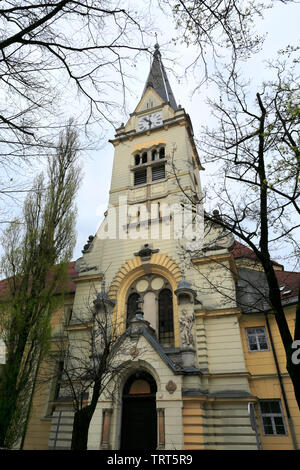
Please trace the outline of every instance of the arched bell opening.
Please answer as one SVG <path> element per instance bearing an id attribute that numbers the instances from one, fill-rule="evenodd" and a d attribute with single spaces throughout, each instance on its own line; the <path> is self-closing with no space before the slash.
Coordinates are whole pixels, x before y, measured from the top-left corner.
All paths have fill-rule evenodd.
<path id="1" fill-rule="evenodd" d="M 153 377 L 147 371 L 138 371 L 128 377 L 123 389 L 122 402 L 121 442 L 120 445 L 120 450 L 155 450 L 157 447 L 157 422 L 156 399 L 157 386 Z"/>

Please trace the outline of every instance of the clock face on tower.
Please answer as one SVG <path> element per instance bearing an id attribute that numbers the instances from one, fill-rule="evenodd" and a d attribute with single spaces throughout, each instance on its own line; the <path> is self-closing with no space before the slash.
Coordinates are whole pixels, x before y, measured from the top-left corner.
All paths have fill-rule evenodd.
<path id="1" fill-rule="evenodd" d="M 146 130 L 151 129 L 160 125 L 162 125 L 162 116 L 160 112 L 156 112 L 158 113 L 154 113 L 146 115 L 140 118 L 138 122 L 138 127 L 139 131 L 143 131 Z"/>

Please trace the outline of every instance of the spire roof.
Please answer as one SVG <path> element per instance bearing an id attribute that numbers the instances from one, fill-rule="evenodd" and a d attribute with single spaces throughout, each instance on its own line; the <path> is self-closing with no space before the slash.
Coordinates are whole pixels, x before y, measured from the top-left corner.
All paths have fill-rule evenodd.
<path id="1" fill-rule="evenodd" d="M 144 95 L 148 87 L 151 86 L 165 102 L 169 103 L 173 110 L 177 110 L 177 106 L 167 75 L 161 59 L 161 54 L 159 49 L 159 45 L 157 42 L 154 47 L 155 47 L 155 51 L 153 55 L 153 59 L 151 67 L 142 96 Z"/>

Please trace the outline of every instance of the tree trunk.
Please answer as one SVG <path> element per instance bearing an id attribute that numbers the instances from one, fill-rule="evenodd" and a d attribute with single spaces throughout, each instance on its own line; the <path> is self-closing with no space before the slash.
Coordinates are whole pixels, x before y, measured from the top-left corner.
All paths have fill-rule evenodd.
<path id="1" fill-rule="evenodd" d="M 74 417 L 73 429 L 71 446 L 71 450 L 87 450 L 88 434 L 90 422 L 93 415 L 93 410 L 90 405 L 77 411 L 76 410 Z"/>
<path id="2" fill-rule="evenodd" d="M 295 395 L 299 409 L 300 411 L 300 363 L 298 364 L 292 362 L 292 356 L 295 351 L 296 350 L 291 348 L 287 357 L 287 369 L 292 381 L 294 389 Z M 298 300 L 296 311 L 296 318 L 295 325 L 294 340 L 299 342 L 300 338 L 300 289 L 299 287 Z"/>
<path id="3" fill-rule="evenodd" d="M 291 360 L 291 356 L 294 351 L 293 349 L 291 353 L 287 358 L 287 363 L 286 367 L 290 377 L 293 384 L 294 391 L 295 397 L 298 405 L 299 411 L 300 409 L 300 363 L 298 364 L 294 364 Z"/>
<path id="4" fill-rule="evenodd" d="M 269 299 L 274 312 L 276 321 L 286 354 L 286 368 L 292 381 L 295 397 L 300 411 L 300 364 L 296 364 L 292 362 L 292 356 L 295 351 L 292 347 L 293 338 L 289 328 L 281 301 L 278 283 L 272 264 L 268 266 L 264 266 L 269 286 Z M 296 311 L 296 322 L 294 340 L 298 339 L 299 331 L 300 301 L 299 299 Z"/>
<path id="5" fill-rule="evenodd" d="M 4 369 L 2 373 L 0 391 L 0 447 L 10 447 L 10 444 L 7 440 L 7 434 L 11 424 L 15 411 L 17 403 L 18 398 L 17 383 L 17 375 L 16 371 L 19 364 L 12 362 L 4 364 Z"/>

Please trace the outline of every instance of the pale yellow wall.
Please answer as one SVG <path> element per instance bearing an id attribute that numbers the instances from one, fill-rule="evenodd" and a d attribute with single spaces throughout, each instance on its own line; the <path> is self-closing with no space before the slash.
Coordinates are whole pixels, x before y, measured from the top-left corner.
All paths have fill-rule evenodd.
<path id="1" fill-rule="evenodd" d="M 195 399 L 193 400 L 184 400 L 183 416 L 184 434 L 184 449 L 197 450 L 202 450 L 206 447 L 204 445 L 203 432 L 203 421 L 201 403 L 200 401 Z"/>
<path id="2" fill-rule="evenodd" d="M 185 398 L 184 401 L 183 417 L 185 450 L 257 450 L 256 440 L 254 432 L 251 428 L 247 408 L 247 399 L 234 400 L 230 399 L 211 399 L 203 397 L 197 398 Z"/>
<path id="3" fill-rule="evenodd" d="M 257 420 L 259 425 L 262 444 L 264 450 L 289 450 L 293 449 L 293 445 L 282 394 L 276 371 L 273 355 L 271 350 L 265 351 L 250 352 L 248 349 L 245 328 L 261 326 L 265 326 L 267 332 L 264 314 L 251 314 L 240 317 L 241 336 L 242 334 L 244 352 L 247 369 L 250 374 L 249 380 L 251 393 L 259 399 L 280 399 L 284 414 L 285 424 L 288 429 L 288 436 L 264 436 L 261 427 L 261 422 L 259 414 L 257 412 Z M 285 368 L 286 358 L 282 342 L 274 316 L 270 313 L 269 320 L 272 334 L 277 356 L 279 363 L 291 416 L 293 421 L 298 445 L 300 448 L 300 413 L 295 398 L 292 383 Z M 295 318 L 295 305 L 285 308 L 286 316 L 291 333 L 294 334 Z M 271 347 L 269 335 L 267 331 L 269 347 Z"/>
<path id="4" fill-rule="evenodd" d="M 76 292 L 74 300 L 73 309 L 73 314 L 72 318 L 76 321 L 76 318 L 82 321 L 85 317 L 90 316 L 91 310 L 93 307 L 93 302 L 95 299 L 97 294 L 101 289 L 101 282 L 99 276 L 99 277 L 89 281 L 81 281 L 76 283 Z"/>
<path id="5" fill-rule="evenodd" d="M 30 415 L 30 420 L 28 425 L 27 430 L 26 436 L 24 444 L 24 450 L 48 450 L 48 444 L 49 436 L 51 425 L 51 419 L 43 417 L 48 391 L 48 385 L 44 385 L 39 387 L 34 394 L 33 400 L 33 404 Z"/>
<path id="6" fill-rule="evenodd" d="M 48 404 L 50 389 L 54 384 L 51 380 L 45 382 L 45 378 L 50 377 L 51 379 L 51 373 L 49 370 L 49 366 L 51 369 L 51 363 L 47 359 L 41 364 L 39 373 L 37 377 L 36 385 L 31 408 L 30 416 L 27 428 L 26 436 L 24 444 L 24 450 L 47 450 L 50 430 L 51 426 L 51 419 L 47 418 L 46 415 L 48 408 Z M 51 327 L 52 331 L 56 331 L 59 326 L 65 321 L 65 306 L 63 306 L 54 313 L 51 318 Z M 72 304 L 73 300 L 73 296 L 69 296 L 66 299 L 66 305 L 68 306 Z"/>
<path id="7" fill-rule="evenodd" d="M 248 314 L 250 315 L 243 314 L 240 319 L 241 335 L 242 333 L 244 351 L 247 368 L 251 374 L 257 375 L 258 374 L 269 374 L 276 373 L 276 370 L 271 349 L 268 351 L 249 352 L 248 347 L 245 328 L 264 326 L 266 329 L 269 347 L 270 349 L 271 346 L 264 315 L 262 314 Z M 286 359 L 285 352 L 274 315 L 270 314 L 269 319 L 270 326 L 274 343 L 276 347 L 276 353 L 279 363 L 281 372 L 286 374 Z M 292 306 L 285 309 L 287 321 L 292 334 L 293 336 L 295 325 L 295 306 Z"/>
<path id="8" fill-rule="evenodd" d="M 245 362 L 244 360 L 238 320 L 236 316 L 232 314 L 232 316 L 219 317 L 205 320 L 206 336 L 209 370 L 211 373 L 230 372 L 236 371 L 243 372 L 245 371 Z"/>
<path id="9" fill-rule="evenodd" d="M 198 299 L 203 303 L 203 308 L 216 309 L 232 308 L 236 306 L 235 287 L 235 283 L 232 271 L 228 262 L 229 261 L 216 260 L 216 262 L 196 264 L 188 270 L 189 278 L 195 287 L 198 293 Z"/>

